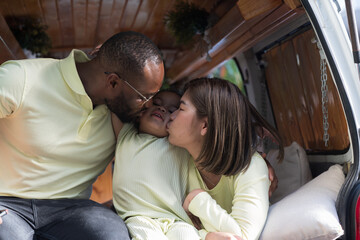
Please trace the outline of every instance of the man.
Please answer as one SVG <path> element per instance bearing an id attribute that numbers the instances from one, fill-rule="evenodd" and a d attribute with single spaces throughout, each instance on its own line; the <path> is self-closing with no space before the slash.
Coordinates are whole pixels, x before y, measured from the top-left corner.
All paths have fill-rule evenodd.
<path id="1" fill-rule="evenodd" d="M 124 32 L 115 35 L 106 41 L 99 50 L 96 57 L 91 60 L 81 51 L 74 49 L 67 58 L 61 60 L 43 59 L 9 61 L 0 66 L 0 209 L 8 209 L 9 213 L 1 219 L 0 232 L 0 239 L 129 239 L 128 232 L 121 218 L 110 210 L 88 199 L 91 192 L 91 185 L 113 157 L 116 140 L 112 129 L 110 111 L 114 112 L 123 122 L 129 122 L 135 117 L 143 106 L 160 88 L 164 74 L 164 67 L 160 52 L 154 44 L 144 35 L 133 32 Z"/>

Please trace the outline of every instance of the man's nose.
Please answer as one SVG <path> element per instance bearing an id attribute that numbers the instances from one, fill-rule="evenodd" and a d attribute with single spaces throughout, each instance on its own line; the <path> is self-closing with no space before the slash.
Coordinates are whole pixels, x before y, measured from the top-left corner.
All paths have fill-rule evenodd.
<path id="1" fill-rule="evenodd" d="M 143 108 L 147 108 L 145 109 L 149 108 L 152 104 L 152 99 L 148 101 L 143 105 Z"/>

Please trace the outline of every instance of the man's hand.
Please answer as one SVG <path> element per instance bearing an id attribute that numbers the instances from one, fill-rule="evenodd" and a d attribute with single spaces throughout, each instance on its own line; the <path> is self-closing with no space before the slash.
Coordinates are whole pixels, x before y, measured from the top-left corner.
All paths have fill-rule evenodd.
<path id="1" fill-rule="evenodd" d="M 278 179 L 275 172 L 274 168 L 273 168 L 268 160 L 266 160 L 266 155 L 265 153 L 261 153 L 261 155 L 265 161 L 267 165 L 268 169 L 269 179 L 271 182 L 271 184 L 269 190 L 269 198 L 270 198 L 273 192 L 277 189 L 278 185 Z"/>
<path id="2" fill-rule="evenodd" d="M 2 218 L 0 216 L 0 224 L 2 224 Z"/>
<path id="3" fill-rule="evenodd" d="M 224 232 L 209 232 L 206 236 L 205 240 L 241 240 L 243 239 L 238 236 L 234 235 L 230 233 Z"/>

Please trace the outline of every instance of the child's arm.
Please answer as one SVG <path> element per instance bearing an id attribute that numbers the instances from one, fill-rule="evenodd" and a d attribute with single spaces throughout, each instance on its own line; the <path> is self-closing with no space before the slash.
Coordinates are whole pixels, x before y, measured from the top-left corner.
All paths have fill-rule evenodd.
<path id="1" fill-rule="evenodd" d="M 123 122 L 113 113 L 111 113 L 111 117 L 113 129 L 115 134 L 116 140 L 118 137 L 118 135 L 121 130 L 123 126 Z"/>

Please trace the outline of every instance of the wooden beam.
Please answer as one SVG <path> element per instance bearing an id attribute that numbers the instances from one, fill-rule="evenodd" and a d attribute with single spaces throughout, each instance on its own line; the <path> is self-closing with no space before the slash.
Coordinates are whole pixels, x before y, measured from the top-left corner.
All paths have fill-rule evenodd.
<path id="1" fill-rule="evenodd" d="M 240 0 L 236 3 L 241 13 L 245 20 L 248 20 L 252 18 L 262 14 L 270 10 L 280 6 L 282 4 L 282 0 L 255 0 L 257 1 L 251 0 Z"/>
<path id="2" fill-rule="evenodd" d="M 212 50 L 220 48 L 224 43 L 224 39 L 232 32 L 244 23 L 244 20 L 241 15 L 238 8 L 235 5 L 213 28 L 209 30 L 209 36 L 210 40 L 213 45 Z M 188 50 L 181 59 L 176 60 L 167 74 L 170 79 L 170 83 L 174 82 L 185 77 L 190 74 L 190 72 L 197 68 L 206 61 L 205 59 L 205 55 L 201 56 L 201 53 L 195 50 Z"/>
<path id="3" fill-rule="evenodd" d="M 285 3 L 279 6 L 249 20 L 245 20 L 242 16 L 237 6 L 234 6 L 209 32 L 209 37 L 214 46 L 212 48 L 209 52 L 212 58 L 211 62 L 206 62 L 206 56 L 201 56 L 201 54 L 193 49 L 179 54 L 171 67 L 167 72 L 167 76 L 170 80 L 170 85 L 182 79 L 189 78 L 200 77 L 222 62 L 232 57 L 240 51 L 248 49 L 259 41 L 267 36 L 277 29 L 285 24 L 290 20 L 300 16 L 303 12 L 295 10 L 291 10 Z"/>
<path id="4" fill-rule="evenodd" d="M 302 6 L 301 2 L 299 1 L 301 0 L 284 0 L 284 3 L 292 9 L 293 9 L 293 10 Z"/>

